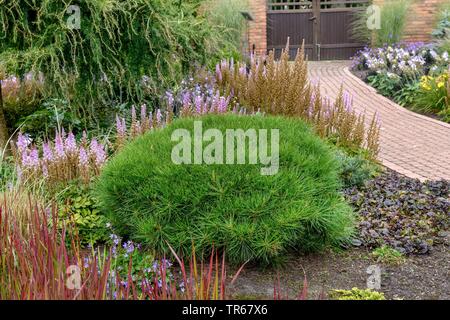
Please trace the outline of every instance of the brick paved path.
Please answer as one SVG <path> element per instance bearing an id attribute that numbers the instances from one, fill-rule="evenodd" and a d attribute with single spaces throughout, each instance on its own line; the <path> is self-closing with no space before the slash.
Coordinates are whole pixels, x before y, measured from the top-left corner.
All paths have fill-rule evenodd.
<path id="1" fill-rule="evenodd" d="M 349 61 L 335 61 L 331 62 L 309 62 L 309 71 L 311 80 L 320 82 L 322 93 L 331 98 L 335 98 L 342 84 L 347 91 L 353 96 L 355 109 L 359 112 L 365 112 L 370 120 L 375 112 L 378 112 L 381 123 L 380 151 L 379 158 L 385 166 L 413 178 L 424 180 L 450 179 L 450 125 L 412 112 L 400 106 L 386 98 L 376 93 L 376 90 L 372 88 L 356 77 L 348 70 Z"/>

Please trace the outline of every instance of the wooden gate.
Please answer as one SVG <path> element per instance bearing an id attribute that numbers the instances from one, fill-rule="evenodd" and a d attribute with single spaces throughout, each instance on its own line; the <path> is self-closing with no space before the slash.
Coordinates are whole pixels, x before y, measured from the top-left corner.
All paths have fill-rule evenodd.
<path id="1" fill-rule="evenodd" d="M 277 58 L 285 46 L 288 38 L 290 38 L 291 57 L 295 55 L 303 40 L 305 41 L 305 50 L 307 55 L 310 60 L 337 60 L 348 59 L 365 46 L 365 44 L 354 40 L 351 33 L 351 24 L 354 19 L 356 13 L 361 10 L 365 10 L 371 0 L 268 0 L 267 27 L 267 38 L 268 50 L 275 50 Z"/>

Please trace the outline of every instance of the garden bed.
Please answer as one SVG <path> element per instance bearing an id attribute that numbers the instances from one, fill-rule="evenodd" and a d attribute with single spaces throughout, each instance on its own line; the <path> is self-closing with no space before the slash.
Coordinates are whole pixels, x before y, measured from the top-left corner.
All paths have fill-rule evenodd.
<path id="1" fill-rule="evenodd" d="M 289 257 L 285 267 L 279 270 L 261 270 L 257 268 L 245 268 L 230 291 L 235 299 L 273 299 L 274 287 L 278 275 L 282 290 L 289 293 L 289 297 L 293 299 L 297 297 L 301 291 L 304 283 L 304 274 L 307 278 L 309 290 L 308 299 L 316 299 L 320 297 L 327 299 L 330 290 L 340 289 L 365 288 L 368 275 L 366 271 L 370 265 L 379 265 L 382 271 L 380 292 L 384 293 L 387 299 L 404 299 L 408 300 L 439 299 L 446 300 L 450 299 L 450 284 L 447 280 L 450 269 L 448 262 L 450 258 L 450 240 L 447 236 L 446 244 L 438 245 L 430 255 L 413 256 L 409 257 L 400 265 L 379 264 L 372 258 L 370 250 L 366 248 L 355 248 L 340 252 L 327 251 L 323 253 Z"/>
<path id="2" fill-rule="evenodd" d="M 353 57 L 353 63 L 350 69 L 353 74 L 375 88 L 380 94 L 405 107 L 421 114 L 444 121 L 450 121 L 450 84 L 448 67 L 450 61 L 448 51 L 435 44 L 415 43 L 400 43 L 394 45 L 377 48 L 366 48 Z"/>
<path id="3" fill-rule="evenodd" d="M 330 298 L 332 290 L 359 288 L 349 298 L 401 298 L 448 298 L 450 185 L 449 181 L 421 182 L 387 170 L 381 172 L 377 163 L 381 125 L 375 113 L 371 119 L 353 109 L 353 98 L 342 90 L 331 100 L 321 95 L 321 87 L 310 82 L 303 46 L 291 64 L 288 47 L 277 61 L 274 51 L 266 57 L 244 57 L 238 54 L 244 20 L 235 21 L 236 37 L 222 38 L 230 26 L 220 21 L 225 12 L 209 17 L 207 8 L 165 1 L 150 2 L 125 2 L 118 12 L 104 6 L 82 7 L 82 12 L 106 19 L 107 42 L 85 27 L 75 34 L 93 39 L 82 48 L 78 41 L 56 42 L 63 55 L 55 60 L 53 50 L 43 61 L 40 43 L 54 43 L 53 33 L 72 38 L 73 33 L 60 23 L 66 7 L 44 3 L 36 8 L 21 0 L 5 9 L 28 19 L 10 22 L 3 33 L 8 40 L 0 45 L 0 95 L 0 146 L 6 149 L 0 163 L 0 299 L 194 300 L 292 298 Z M 354 64 L 357 75 L 400 102 L 413 102 L 417 91 L 450 92 L 450 82 L 443 88 L 449 55 L 423 45 L 365 51 Z M 365 291 L 368 266 L 382 267 L 381 292 Z M 446 119 L 449 100 L 433 100 L 432 112 Z M 16 30 L 35 24 L 34 18 L 43 22 L 35 33 L 26 32 L 15 38 Z M 147 16 L 157 16 L 159 23 L 149 29 Z M 101 60 L 97 53 L 108 48 L 117 48 Z M 63 72 L 57 73 L 61 61 L 73 62 Z M 227 16 L 241 16 L 242 10 L 235 6 Z M 156 47 L 148 47 L 151 41 L 163 29 Z M 80 76 L 77 70 L 89 70 L 90 77 Z M 18 108 L 28 100 L 29 111 Z M 57 29 L 49 22 L 56 15 Z M 94 19 L 93 26 L 102 22 Z"/>

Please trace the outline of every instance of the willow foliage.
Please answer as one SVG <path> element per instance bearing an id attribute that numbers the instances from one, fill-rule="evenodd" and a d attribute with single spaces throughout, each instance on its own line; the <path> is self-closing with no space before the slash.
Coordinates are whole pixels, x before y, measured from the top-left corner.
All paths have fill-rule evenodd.
<path id="1" fill-rule="evenodd" d="M 198 14 L 201 0 L 81 0 L 77 1 L 65 0 L 0 0 L 0 63 L 7 74 L 22 75 L 30 72 L 36 77 L 42 75 L 44 79 L 44 97 L 60 97 L 79 107 L 91 116 L 98 114 L 101 106 L 105 106 L 126 101 L 139 101 L 155 94 L 161 88 L 176 83 L 195 61 L 203 64 L 214 47 L 214 30 L 205 18 Z M 74 13 L 69 10 L 72 5 L 78 6 L 80 15 L 80 29 L 71 28 L 68 24 Z"/>

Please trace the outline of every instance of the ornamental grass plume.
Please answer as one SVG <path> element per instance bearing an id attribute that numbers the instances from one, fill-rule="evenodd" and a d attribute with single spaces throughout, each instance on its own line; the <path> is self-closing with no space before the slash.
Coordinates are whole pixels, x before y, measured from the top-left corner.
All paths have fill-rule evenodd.
<path id="1" fill-rule="evenodd" d="M 231 101 L 236 101 L 239 105 L 244 106 L 251 112 L 256 112 L 260 111 L 267 114 L 282 115 L 301 118 L 312 124 L 320 136 L 333 139 L 341 146 L 353 149 L 366 148 L 372 157 L 376 158 L 378 151 L 379 122 L 375 120 L 369 122 L 369 128 L 365 127 L 366 120 L 364 115 L 358 115 L 352 108 L 353 101 L 350 96 L 341 89 L 340 93 L 333 103 L 326 98 L 321 97 L 319 85 L 313 87 L 308 80 L 307 67 L 304 51 L 304 43 L 297 53 L 294 62 L 289 62 L 289 42 L 282 52 L 280 60 L 276 62 L 273 50 L 267 57 L 252 57 L 249 67 L 242 63 L 236 63 L 232 60 L 224 60 L 216 66 L 215 82 L 222 95 L 231 97 Z"/>
<path id="2" fill-rule="evenodd" d="M 18 134 L 17 142 L 13 147 L 17 168 L 21 182 L 25 184 L 32 183 L 43 180 L 47 186 L 54 187 L 61 183 L 67 183 L 72 180 L 81 179 L 86 185 L 90 181 L 92 177 L 98 175 L 102 166 L 105 164 L 107 157 L 106 145 L 101 143 L 95 138 L 88 142 L 85 132 L 80 142 L 77 142 L 72 132 L 66 134 L 63 129 L 56 133 L 54 141 L 47 141 L 42 144 L 41 148 L 34 144 L 28 136 L 22 133 Z"/>

